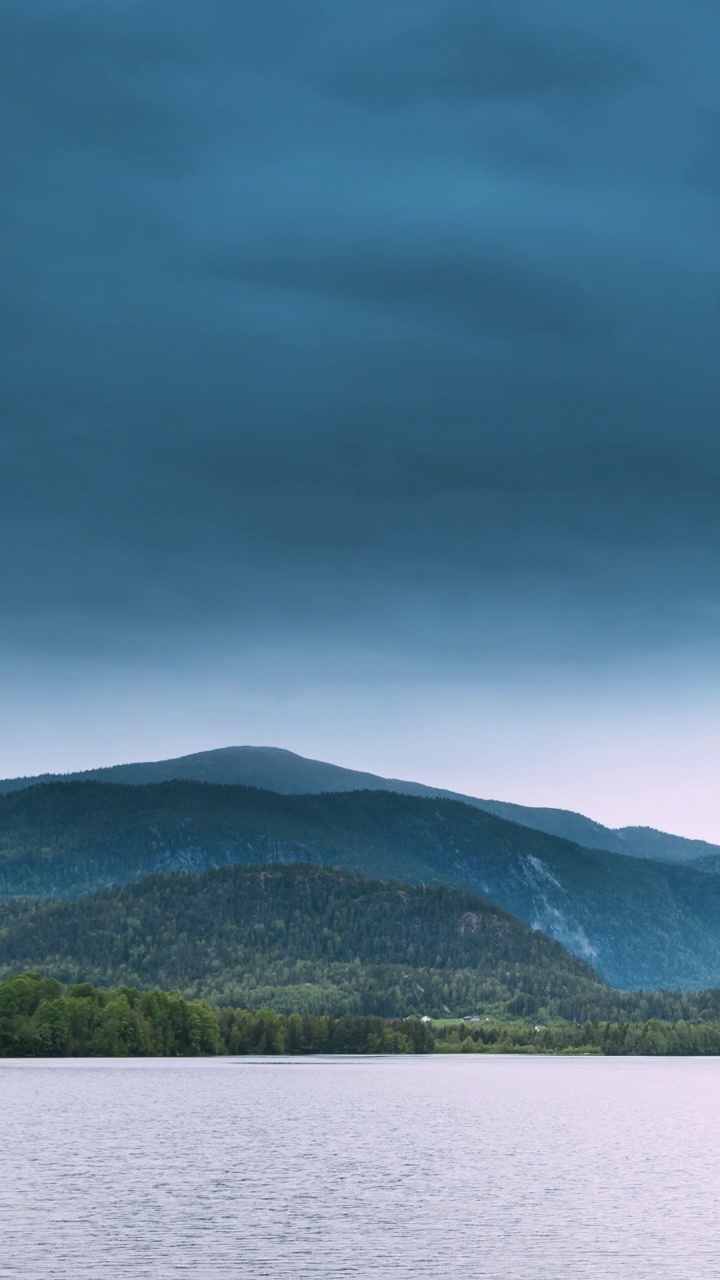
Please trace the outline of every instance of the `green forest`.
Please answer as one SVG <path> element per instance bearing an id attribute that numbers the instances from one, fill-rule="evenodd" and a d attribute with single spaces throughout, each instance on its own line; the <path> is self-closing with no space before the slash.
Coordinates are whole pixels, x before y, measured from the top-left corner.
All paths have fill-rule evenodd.
<path id="1" fill-rule="evenodd" d="M 270 1008 L 283 1015 L 375 1016 L 380 1018 L 489 1016 L 506 1020 L 644 1022 L 651 1018 L 709 1022 L 720 1018 L 720 992 L 620 992 L 604 984 L 584 961 L 570 955 L 561 945 L 481 897 L 442 886 L 428 887 L 368 879 L 348 872 L 297 864 L 222 868 L 197 875 L 170 873 L 74 902 L 10 901 L 0 905 L 0 978 L 31 968 L 65 984 L 92 983 L 97 987 L 178 990 L 184 998 L 244 1010 Z"/>
<path id="2" fill-rule="evenodd" d="M 413 1053 L 433 1051 L 434 1039 L 428 1026 L 416 1019 L 388 1023 L 379 1017 L 284 1017 L 268 1010 L 253 1012 L 213 1008 L 205 1002 L 184 1000 L 177 992 L 141 991 L 126 987 L 111 990 L 94 988 L 90 983 L 73 984 L 64 989 L 57 981 L 30 972 L 0 982 L 0 1057 L 149 1056 L 192 1056 L 226 1054 Z"/>
<path id="3" fill-rule="evenodd" d="M 362 875 L 418 885 L 445 885 L 484 896 L 563 944 L 616 988 L 701 990 L 720 981 L 720 876 L 583 847 L 564 839 L 518 825 L 463 803 L 379 791 L 287 796 L 245 787 L 179 781 L 141 786 L 88 782 L 39 785 L 0 797 L 0 898 L 70 899 L 138 881 L 156 872 L 202 872 L 210 868 L 300 863 L 339 867 Z"/>
<path id="4" fill-rule="evenodd" d="M 186 998 L 204 998 L 216 1004 L 254 1009 L 270 1007 L 287 1014 L 373 1015 L 385 1017 L 474 1013 L 480 1008 L 511 1015 L 581 1017 L 611 994 L 589 967 L 559 945 L 482 898 L 440 886 L 430 888 L 369 879 L 338 870 L 295 864 L 256 868 L 230 867 L 195 875 L 172 873 L 70 903 L 9 902 L 0 906 L 0 976 L 28 967 L 63 981 L 180 990 Z"/>
<path id="5" fill-rule="evenodd" d="M 563 1023 L 552 1026 L 533 1026 L 525 1023 L 493 1024 L 489 1022 L 479 1027 L 469 1026 L 465 1023 L 441 1025 L 433 1029 L 434 1051 L 439 1052 L 574 1054 L 590 1053 L 611 1056 L 637 1055 L 644 1056 L 712 1056 L 720 1054 L 720 1022 L 696 1023 L 683 1019 L 673 1022 L 652 1018 L 642 1022 L 586 1022 L 582 1024 Z"/>
<path id="6" fill-rule="evenodd" d="M 707 1055 L 720 1053 L 720 1022 L 693 1024 L 683 1020 L 673 1023 L 652 1019 L 642 1024 L 594 1022 L 537 1027 L 522 1021 L 499 1023 L 488 1018 L 481 1026 L 447 1022 L 433 1027 L 419 1019 L 389 1020 L 371 1016 L 285 1016 L 267 1009 L 253 1011 L 214 1007 L 204 1001 L 186 1001 L 176 992 L 97 988 L 86 982 L 62 987 L 58 982 L 31 971 L 0 982 L 0 1058 L 165 1056 L 453 1053 L 509 1053 L 635 1055 Z"/>

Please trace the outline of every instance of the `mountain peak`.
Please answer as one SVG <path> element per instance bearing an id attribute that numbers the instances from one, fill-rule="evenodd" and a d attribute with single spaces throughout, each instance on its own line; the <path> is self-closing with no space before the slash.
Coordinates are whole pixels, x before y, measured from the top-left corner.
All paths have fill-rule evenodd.
<path id="1" fill-rule="evenodd" d="M 720 868 L 720 846 L 665 833 L 646 827 L 626 827 L 615 831 L 579 813 L 557 808 L 524 806 L 510 802 L 479 798 L 415 782 L 382 776 L 308 758 L 287 749 L 270 745 L 229 745 L 164 760 L 122 764 L 66 774 L 50 774 L 0 781 L 0 795 L 44 782 L 101 781 L 138 785 L 177 780 L 198 781 L 226 785 L 246 785 L 287 795 L 368 790 L 456 800 L 531 829 L 563 837 L 583 846 L 632 856 L 714 869 Z"/>

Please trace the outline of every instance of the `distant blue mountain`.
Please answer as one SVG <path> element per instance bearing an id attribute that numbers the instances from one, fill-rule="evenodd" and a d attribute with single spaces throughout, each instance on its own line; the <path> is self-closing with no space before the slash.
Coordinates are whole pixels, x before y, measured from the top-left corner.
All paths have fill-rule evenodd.
<path id="1" fill-rule="evenodd" d="M 338 868 L 378 880 L 450 887 L 478 894 L 556 940 L 618 988 L 695 989 L 720 986 L 720 878 L 691 868 L 594 849 L 506 820 L 472 805 L 442 798 L 399 794 L 381 788 L 289 796 L 253 787 L 175 780 L 142 785 L 84 781 L 38 785 L 0 796 L 0 944 L 20 912 L 26 922 L 15 936 L 20 951 L 5 953 L 5 962 L 40 967 L 45 920 L 22 898 L 75 900 L 122 885 L 144 883 L 151 894 L 156 873 L 203 873 L 211 869 L 291 863 Z M 85 942 L 99 958 L 107 955 L 112 938 L 100 928 Z M 323 944 L 333 956 L 339 943 L 329 936 Z M 218 914 L 217 946 L 226 945 Z M 78 930 L 89 927 L 89 917 L 78 918 Z"/>
<path id="2" fill-rule="evenodd" d="M 277 747 L 231 746 L 160 761 L 124 764 L 65 774 L 49 774 L 0 781 L 0 795 L 44 782 L 99 781 L 136 785 L 177 780 L 190 780 L 219 784 L 252 786 L 286 795 L 370 790 L 458 800 L 524 826 L 573 841 L 588 848 L 601 849 L 625 855 L 691 866 L 701 870 L 720 871 L 720 846 L 667 833 L 647 827 L 609 828 L 580 814 L 562 809 L 525 806 L 509 802 L 478 798 L 414 782 L 384 777 L 310 759 Z"/>

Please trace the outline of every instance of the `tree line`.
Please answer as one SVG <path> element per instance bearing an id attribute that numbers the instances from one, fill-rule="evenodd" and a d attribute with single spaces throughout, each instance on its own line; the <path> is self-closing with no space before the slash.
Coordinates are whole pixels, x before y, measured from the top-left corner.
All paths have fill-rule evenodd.
<path id="1" fill-rule="evenodd" d="M 643 1022 L 598 1022 L 589 1020 L 583 1024 L 565 1023 L 549 1027 L 517 1023 L 471 1027 L 464 1023 L 439 1026 L 434 1032 L 436 1052 L 486 1053 L 599 1054 L 606 1056 L 720 1056 L 720 1021 L 709 1023 L 693 1023 L 682 1019 L 672 1022 L 651 1018 Z"/>
<path id="2" fill-rule="evenodd" d="M 652 1018 L 642 1023 L 586 1021 L 583 1025 L 568 1022 L 547 1026 L 517 1021 L 499 1022 L 488 1019 L 479 1025 L 460 1022 L 432 1025 L 414 1017 L 398 1020 L 369 1016 L 342 1016 L 282 1015 L 268 1009 L 254 1011 L 214 1007 L 203 1001 L 186 1001 L 178 992 L 143 991 L 133 988 L 103 989 L 86 982 L 63 987 L 55 980 L 30 972 L 0 982 L 0 1057 L 84 1057 L 321 1054 L 509 1053 L 636 1055 L 720 1055 L 720 1021 L 695 1023 L 681 1019 L 673 1023 Z"/>
<path id="3" fill-rule="evenodd" d="M 431 1052 L 435 1043 L 429 1027 L 416 1019 L 392 1023 L 378 1017 L 282 1016 L 270 1010 L 248 1011 L 215 1008 L 203 1001 L 186 1001 L 179 993 L 154 990 L 141 992 L 135 988 L 99 989 L 86 982 L 63 987 L 56 981 L 31 972 L 0 982 L 0 1057 L 83 1057 L 241 1055 L 368 1053 L 374 1054 Z"/>

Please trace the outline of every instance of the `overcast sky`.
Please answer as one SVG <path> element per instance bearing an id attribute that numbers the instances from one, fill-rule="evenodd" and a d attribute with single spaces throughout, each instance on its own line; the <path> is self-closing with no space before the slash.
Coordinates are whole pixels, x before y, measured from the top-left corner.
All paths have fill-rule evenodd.
<path id="1" fill-rule="evenodd" d="M 638 821 L 720 841 L 720 305 L 720 21 L 715 0 L 508 0 L 471 3 L 375 0 L 5 0 L 0 26 L 3 405 L 0 421 L 0 774 L 67 769 L 248 742 L 278 745 L 342 763 L 505 799 L 577 808 L 614 825 Z"/>

